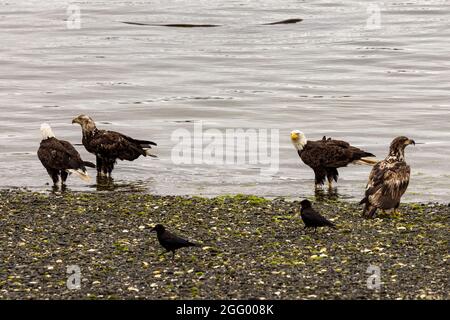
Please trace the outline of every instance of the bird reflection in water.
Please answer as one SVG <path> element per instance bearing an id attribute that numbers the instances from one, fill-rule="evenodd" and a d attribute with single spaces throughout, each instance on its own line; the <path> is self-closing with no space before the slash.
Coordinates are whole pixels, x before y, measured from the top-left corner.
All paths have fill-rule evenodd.
<path id="1" fill-rule="evenodd" d="M 97 184 L 92 186 L 94 189 L 95 187 L 97 191 L 115 191 L 119 189 L 123 191 L 134 191 L 141 192 L 146 190 L 145 185 L 143 181 L 126 182 L 122 183 L 120 181 L 118 182 L 114 182 L 116 181 L 112 178 L 103 176 L 97 176 Z"/>
<path id="2" fill-rule="evenodd" d="M 330 187 L 332 188 L 328 188 L 325 190 L 321 188 L 315 188 L 315 197 L 316 201 L 333 200 L 338 200 L 341 196 L 338 191 L 338 188 L 336 187 Z"/>
<path id="3" fill-rule="evenodd" d="M 71 192 L 71 189 L 68 188 L 67 185 L 63 184 L 60 186 L 56 185 L 52 185 L 50 191 L 50 193 L 57 195 L 62 194 L 69 192 Z"/>
<path id="4" fill-rule="evenodd" d="M 118 187 L 119 186 L 114 183 L 114 179 L 104 176 L 97 176 L 97 180 L 96 187 L 97 191 L 113 191 L 117 189 Z"/>

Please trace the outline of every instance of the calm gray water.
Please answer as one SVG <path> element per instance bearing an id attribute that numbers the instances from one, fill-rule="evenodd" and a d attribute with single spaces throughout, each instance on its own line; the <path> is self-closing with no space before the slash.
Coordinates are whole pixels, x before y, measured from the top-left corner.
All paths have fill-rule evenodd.
<path id="1" fill-rule="evenodd" d="M 158 194 L 181 194 L 212 195 L 230 193 L 250 193 L 266 196 L 310 196 L 313 191 L 313 172 L 302 164 L 290 142 L 289 131 L 300 128 L 310 139 L 319 139 L 325 134 L 348 141 L 384 158 L 390 141 L 397 135 L 406 135 L 425 144 L 407 149 L 407 159 L 412 167 L 412 177 L 405 201 L 450 201 L 450 179 L 448 156 L 450 144 L 450 60 L 449 1 L 436 0 L 384 1 L 381 7 L 381 28 L 367 29 L 367 21 L 371 15 L 367 1 L 300 1 L 296 0 L 226 1 L 45 1 L 0 1 L 0 187 L 27 187 L 34 190 L 49 190 L 49 178 L 35 155 L 40 141 L 39 127 L 42 122 L 50 123 L 58 137 L 76 143 L 81 143 L 80 126 L 71 126 L 71 119 L 82 112 L 91 115 L 101 128 L 113 129 L 133 136 L 158 142 L 159 160 L 145 159 L 119 163 L 114 173 L 117 183 L 145 189 Z M 171 151 L 175 144 L 170 138 L 175 129 L 193 130 L 193 124 L 201 122 L 204 128 L 271 128 L 280 130 L 280 169 L 270 180 L 260 180 L 258 165 L 175 165 L 171 159 Z M 339 193 L 346 198 L 359 199 L 362 195 L 370 167 L 353 167 L 340 169 Z M 160 24 L 174 23 L 221 24 L 215 28 L 176 28 L 128 25 L 120 21 Z M 68 29 L 66 25 L 68 3 L 78 4 L 81 10 L 81 29 Z M 95 190 L 95 186 L 70 178 L 69 185 L 72 190 Z M 301 17 L 303 22 L 296 24 L 265 26 L 258 24 Z M 80 145 L 79 149 L 86 160 L 94 160 Z"/>

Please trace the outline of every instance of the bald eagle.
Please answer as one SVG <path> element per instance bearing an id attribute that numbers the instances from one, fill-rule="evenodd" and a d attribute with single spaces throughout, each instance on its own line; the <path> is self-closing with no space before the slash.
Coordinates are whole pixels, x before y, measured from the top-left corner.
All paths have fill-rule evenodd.
<path id="1" fill-rule="evenodd" d="M 315 174 L 315 182 L 316 188 L 324 184 L 326 177 L 331 189 L 333 180 L 337 182 L 338 178 L 338 173 L 337 168 L 344 167 L 351 163 L 356 164 L 374 165 L 377 160 L 371 159 L 374 155 L 352 146 L 347 142 L 324 137 L 320 140 L 316 141 L 308 141 L 303 133 L 298 130 L 291 131 L 291 140 L 300 157 L 305 164 L 312 168 Z"/>
<path id="2" fill-rule="evenodd" d="M 89 117 L 85 115 L 81 115 L 73 119 L 72 123 L 80 124 L 82 129 L 82 142 L 87 151 L 96 155 L 97 172 L 99 177 L 104 176 L 111 177 L 111 174 L 118 159 L 132 161 L 141 156 L 146 156 L 157 157 L 150 152 L 151 146 L 156 146 L 157 144 L 151 141 L 137 140 L 117 132 L 97 129 L 95 122 Z"/>
<path id="3" fill-rule="evenodd" d="M 70 142 L 57 139 L 54 134 L 51 128 L 48 124 L 42 124 L 40 129 L 42 136 L 42 140 L 37 153 L 38 157 L 52 179 L 55 187 L 56 187 L 61 177 L 61 185 L 65 185 L 69 173 L 73 173 L 83 180 L 85 181 L 89 181 L 89 175 L 87 174 L 86 167 L 96 168 L 94 164 L 89 162 L 83 161 L 80 156 L 80 155 Z"/>
<path id="4" fill-rule="evenodd" d="M 410 178 L 410 167 L 405 161 L 404 149 L 409 145 L 415 145 L 415 141 L 403 136 L 394 139 L 391 144 L 388 156 L 384 160 L 377 163 L 373 168 L 370 174 L 366 188 L 365 197 L 361 200 L 360 204 L 365 204 L 363 212 L 363 216 L 369 218 L 373 218 L 378 208 L 383 210 L 393 209 L 395 210 L 399 207 L 401 198 L 407 189 Z"/>

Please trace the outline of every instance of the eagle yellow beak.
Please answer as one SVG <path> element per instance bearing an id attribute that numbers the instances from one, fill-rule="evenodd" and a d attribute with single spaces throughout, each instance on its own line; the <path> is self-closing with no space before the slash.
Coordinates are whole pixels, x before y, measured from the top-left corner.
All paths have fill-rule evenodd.
<path id="1" fill-rule="evenodd" d="M 291 135 L 291 140 L 294 140 L 295 141 L 299 139 L 299 134 L 295 132 L 292 132 Z"/>

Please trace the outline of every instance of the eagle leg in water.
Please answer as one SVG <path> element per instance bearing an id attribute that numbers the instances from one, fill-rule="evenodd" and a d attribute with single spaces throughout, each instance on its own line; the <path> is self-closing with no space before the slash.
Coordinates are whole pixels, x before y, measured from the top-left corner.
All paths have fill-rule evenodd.
<path id="1" fill-rule="evenodd" d="M 66 170 L 61 170 L 61 175 L 62 185 L 64 186 L 68 177 L 68 172 L 64 171 Z"/>

